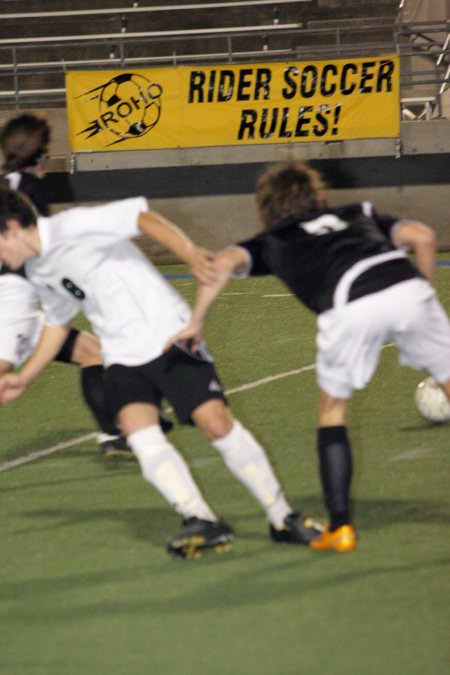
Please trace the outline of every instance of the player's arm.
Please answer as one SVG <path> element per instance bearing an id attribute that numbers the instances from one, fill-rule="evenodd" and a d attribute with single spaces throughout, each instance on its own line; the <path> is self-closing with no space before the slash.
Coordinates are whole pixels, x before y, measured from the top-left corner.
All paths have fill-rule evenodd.
<path id="1" fill-rule="evenodd" d="M 144 234 L 154 240 L 168 249 L 173 253 L 182 261 L 188 264 L 193 275 L 202 283 L 208 284 L 213 282 L 215 278 L 214 256 L 210 251 L 198 246 L 177 226 L 155 211 L 148 211 L 139 213 L 138 224 L 139 230 Z"/>
<path id="2" fill-rule="evenodd" d="M 394 226 L 393 239 L 395 244 L 399 247 L 406 246 L 415 256 L 415 264 L 423 276 L 433 283 L 435 266 L 436 252 L 436 235 L 433 229 L 423 223 L 411 221 L 400 221 Z"/>
<path id="3" fill-rule="evenodd" d="M 53 361 L 58 354 L 67 338 L 70 328 L 69 326 L 48 326 L 47 324 L 44 328 L 37 346 L 33 353 L 22 368 L 18 372 L 8 374 L 0 378 L 0 403 L 5 404 L 17 398 L 22 395 L 31 382 Z"/>
<path id="4" fill-rule="evenodd" d="M 203 338 L 203 330 L 205 321 L 211 307 L 216 299 L 224 289 L 232 275 L 238 274 L 246 268 L 248 264 L 248 257 L 246 252 L 243 248 L 237 247 L 230 247 L 218 254 L 215 259 L 215 263 L 216 277 L 214 282 L 209 284 L 199 284 L 196 302 L 193 309 L 190 323 L 187 327 L 172 338 L 166 346 L 167 349 L 171 344 L 177 342 L 183 345 L 189 344 L 189 348 L 194 352 L 197 351 Z"/>

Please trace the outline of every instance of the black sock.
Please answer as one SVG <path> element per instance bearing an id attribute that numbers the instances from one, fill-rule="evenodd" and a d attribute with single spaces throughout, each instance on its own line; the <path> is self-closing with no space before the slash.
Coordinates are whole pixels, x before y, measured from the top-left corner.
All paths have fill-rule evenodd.
<path id="1" fill-rule="evenodd" d="M 104 371 L 103 366 L 99 365 L 81 368 L 81 386 L 84 399 L 96 420 L 102 432 L 113 435 L 119 435 L 119 431 L 109 405 L 104 378 Z"/>
<path id="2" fill-rule="evenodd" d="M 345 426 L 319 427 L 317 438 L 320 472 L 322 486 L 325 502 L 330 518 L 329 530 L 333 531 L 342 525 L 351 523 L 350 510 L 350 488 L 352 476 L 352 460 L 351 447 Z"/>

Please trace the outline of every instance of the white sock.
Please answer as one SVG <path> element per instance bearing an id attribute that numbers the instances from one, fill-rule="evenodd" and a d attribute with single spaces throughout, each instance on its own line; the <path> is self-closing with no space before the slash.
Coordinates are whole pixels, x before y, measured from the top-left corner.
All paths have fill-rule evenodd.
<path id="1" fill-rule="evenodd" d="M 233 474 L 252 494 L 264 509 L 269 520 L 277 529 L 282 529 L 284 518 L 293 511 L 285 498 L 280 484 L 276 477 L 263 449 L 250 432 L 243 427 L 239 421 L 235 420 L 232 429 L 226 436 L 213 442 L 213 446 L 221 453 L 228 468 Z"/>
<path id="2" fill-rule="evenodd" d="M 174 447 L 166 438 L 159 425 L 151 425 L 128 436 L 127 440 L 138 460 L 144 479 L 153 485 L 175 509 L 179 513 L 185 518 L 195 516 L 201 519 L 216 521 L 217 518 L 204 499 L 191 474 L 186 462 Z"/>

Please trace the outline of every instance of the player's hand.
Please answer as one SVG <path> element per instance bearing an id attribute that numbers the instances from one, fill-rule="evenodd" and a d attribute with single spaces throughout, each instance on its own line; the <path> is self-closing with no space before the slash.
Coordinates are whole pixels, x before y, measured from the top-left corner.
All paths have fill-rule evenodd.
<path id="1" fill-rule="evenodd" d="M 214 254 L 208 250 L 199 246 L 195 246 L 191 255 L 189 263 L 190 270 L 193 276 L 201 283 L 208 285 L 213 284 L 217 278 L 217 273 L 214 262 Z"/>
<path id="2" fill-rule="evenodd" d="M 21 379 L 19 374 L 15 373 L 9 373 L 0 378 L 0 404 L 3 405 L 20 397 L 26 389 L 26 385 Z"/>
<path id="3" fill-rule="evenodd" d="M 192 352 L 193 354 L 197 353 L 203 340 L 202 329 L 196 326 L 190 325 L 170 338 L 165 344 L 164 351 L 168 351 L 173 345 L 177 345 L 183 350 Z"/>

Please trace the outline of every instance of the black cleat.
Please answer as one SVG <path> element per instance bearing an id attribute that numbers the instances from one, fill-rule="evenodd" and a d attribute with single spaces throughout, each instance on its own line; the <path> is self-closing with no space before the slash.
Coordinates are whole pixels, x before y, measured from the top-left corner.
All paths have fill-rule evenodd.
<path id="1" fill-rule="evenodd" d="M 230 527 L 222 521 L 213 521 L 203 520 L 196 517 L 191 517 L 183 521 L 183 526 L 180 532 L 171 538 L 167 543 L 167 550 L 172 556 L 183 558 L 201 558 L 203 554 L 210 551 L 214 551 L 220 553 L 227 551 L 231 548 L 234 538 L 234 534 Z"/>
<path id="2" fill-rule="evenodd" d="M 284 520 L 285 527 L 279 531 L 272 525 L 270 525 L 270 535 L 273 541 L 280 543 L 287 543 L 308 545 L 309 542 L 321 535 L 323 531 L 323 526 L 309 517 L 305 517 L 298 513 L 290 513 Z"/>
<path id="3" fill-rule="evenodd" d="M 105 434 L 101 434 L 99 442 L 101 456 L 107 459 L 118 459 L 126 461 L 137 461 L 136 457 L 127 442 L 125 437 L 120 435 L 114 436 L 108 436 Z"/>

